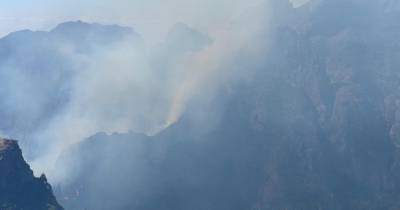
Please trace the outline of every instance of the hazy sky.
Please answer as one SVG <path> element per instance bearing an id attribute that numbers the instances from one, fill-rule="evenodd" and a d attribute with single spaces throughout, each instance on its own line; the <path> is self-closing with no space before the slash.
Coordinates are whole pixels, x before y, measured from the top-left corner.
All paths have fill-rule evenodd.
<path id="1" fill-rule="evenodd" d="M 69 0 L 14 0 L 10 1 L 0 1 L 0 36 L 3 36 L 13 31 L 24 29 L 41 30 L 47 30 L 64 21 L 73 20 L 81 20 L 91 22 L 98 22 L 108 24 L 119 24 L 134 27 L 139 32 L 145 35 L 146 39 L 160 39 L 166 32 L 170 26 L 177 22 L 184 22 L 201 30 L 209 30 L 210 27 L 219 27 L 220 25 L 227 24 L 232 19 L 246 11 L 246 8 L 256 7 L 265 0 L 249 0 L 245 1 L 239 0 L 170 0 L 168 1 L 162 0 Z M 291 0 L 296 6 L 309 0 Z"/>
<path id="2" fill-rule="evenodd" d="M 161 0 L 98 0 L 88 0 L 84 1 L 72 0 L 15 0 L 11 1 L 1 1 L 0 6 L 0 35 L 4 35 L 12 31 L 28 28 L 35 30 L 41 30 L 50 28 L 60 22 L 79 19 L 91 22 L 110 23 L 114 23 L 131 26 L 135 27 L 139 32 L 153 35 L 163 33 L 173 24 L 177 22 L 183 22 L 200 27 L 204 27 L 210 23 L 217 24 L 230 18 L 247 7 L 252 7 L 263 0 L 252 0 L 244 2 L 240 0 L 195 0 L 191 1 L 183 0 L 173 0 L 169 1 Z"/>

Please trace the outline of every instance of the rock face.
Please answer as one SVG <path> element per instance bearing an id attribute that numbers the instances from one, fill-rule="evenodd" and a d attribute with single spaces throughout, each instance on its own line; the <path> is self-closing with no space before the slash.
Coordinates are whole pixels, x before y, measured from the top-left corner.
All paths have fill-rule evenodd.
<path id="1" fill-rule="evenodd" d="M 35 178 L 32 171 L 29 166 L 24 160 L 20 149 L 16 141 L 12 140 L 0 139 L 0 209 L 9 210 L 61 210 L 63 209 L 57 202 L 53 194 L 50 184 L 49 185 L 46 178 L 43 174 L 40 178 Z"/>
<path id="2" fill-rule="evenodd" d="M 156 136 L 148 137 L 133 134 L 97 135 L 72 149 L 65 158 L 81 164 L 71 182 L 61 187 L 58 194 L 74 198 L 61 201 L 74 209 L 100 209 L 231 210 L 258 210 L 377 209 L 400 209 L 400 94 L 400 73 L 399 12 L 395 1 L 380 0 L 369 3 L 359 0 L 327 0 L 313 1 L 297 9 L 289 8 L 287 3 L 277 0 L 276 4 L 285 12 L 274 12 L 275 26 L 268 32 L 274 35 L 269 50 L 249 59 L 244 51 L 234 64 L 248 71 L 259 68 L 249 82 L 224 84 L 216 100 L 218 105 L 209 107 L 189 106 L 186 113 L 180 121 Z M 218 122 L 210 129 L 203 129 L 216 115 L 220 116 Z M 199 109 L 204 122 L 198 123 L 193 116 Z M 262 38 L 255 43 L 264 43 Z"/>

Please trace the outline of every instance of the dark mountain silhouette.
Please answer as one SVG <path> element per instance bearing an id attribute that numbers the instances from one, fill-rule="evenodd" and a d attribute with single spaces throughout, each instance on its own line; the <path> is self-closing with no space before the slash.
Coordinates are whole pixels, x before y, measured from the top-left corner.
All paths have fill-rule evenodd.
<path id="1" fill-rule="evenodd" d="M 49 185 L 44 174 L 39 178 L 35 178 L 32 171 L 29 166 L 24 160 L 20 149 L 16 141 L 3 139 L 0 139 L 0 209 L 5 210 L 61 210 L 63 209 L 57 202 L 53 194 L 50 184 Z"/>

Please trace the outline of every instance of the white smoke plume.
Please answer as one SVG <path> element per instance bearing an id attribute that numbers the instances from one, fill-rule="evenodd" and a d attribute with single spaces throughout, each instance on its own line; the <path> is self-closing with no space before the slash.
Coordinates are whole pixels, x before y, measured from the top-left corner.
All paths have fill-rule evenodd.
<path id="1" fill-rule="evenodd" d="M 207 1 L 189 1 L 176 0 L 172 2 L 153 1 L 149 3 L 141 3 L 137 1 L 121 1 L 115 6 L 113 1 L 101 1 L 102 6 L 97 3 L 92 3 L 98 6 L 89 10 L 90 3 L 62 2 L 50 4 L 57 10 L 63 5 L 67 9 L 71 4 L 81 9 L 78 13 L 71 14 L 78 19 L 107 23 L 112 22 L 134 26 L 137 31 L 143 34 L 143 38 L 148 45 L 132 45 L 133 40 L 129 38 L 89 56 L 76 55 L 66 45 L 64 50 L 65 56 L 74 58 L 75 65 L 82 68 L 76 74 L 73 80 L 70 99 L 63 110 L 58 113 L 43 127 L 35 131 L 31 139 L 37 140 L 42 150 L 39 156 L 30 161 L 33 168 L 36 173 L 46 172 L 52 182 L 59 182 L 68 174 L 53 173 L 52 169 L 59 155 L 70 146 L 98 132 L 105 132 L 109 133 L 134 131 L 152 135 L 176 122 L 185 110 L 187 102 L 195 95 L 205 89 L 209 90 L 222 84 L 231 72 L 227 65 L 242 49 L 251 44 L 254 37 L 268 29 L 268 2 L 264 0 L 236 1 L 219 0 Z M 160 35 L 177 22 L 187 23 L 210 37 L 212 42 L 200 51 L 186 53 L 178 58 L 164 72 L 165 77 L 159 77 L 160 70 L 151 65 L 152 59 L 152 52 L 157 50 L 158 43 L 163 39 Z M 144 9 L 145 10 L 132 15 L 130 10 Z M 111 14 L 104 10 L 111 10 L 115 12 Z M 151 20 L 158 20 L 156 25 Z M 168 56 L 168 52 L 161 56 Z M 133 24 L 137 21 L 138 25 Z"/>

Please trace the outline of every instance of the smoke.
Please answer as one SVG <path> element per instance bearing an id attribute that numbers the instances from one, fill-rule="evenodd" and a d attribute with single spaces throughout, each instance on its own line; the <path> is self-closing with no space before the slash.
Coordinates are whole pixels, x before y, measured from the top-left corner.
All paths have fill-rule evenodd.
<path id="1" fill-rule="evenodd" d="M 293 7 L 299 7 L 309 2 L 311 0 L 291 0 L 291 2 L 293 5 Z"/>
<path id="2" fill-rule="evenodd" d="M 234 73 L 230 69 L 226 67 L 245 46 L 249 45 L 252 39 L 260 33 L 267 26 L 265 25 L 267 19 L 265 11 L 261 12 L 258 10 L 253 8 L 240 15 L 240 20 L 235 20 L 229 23 L 229 27 L 226 27 L 218 31 L 215 31 L 213 36 L 214 44 L 202 51 L 197 53 L 189 58 L 189 59 L 184 65 L 186 69 L 190 69 L 191 73 L 183 81 L 176 91 L 173 97 L 171 109 L 169 111 L 168 117 L 166 122 L 168 126 L 176 122 L 184 110 L 187 102 L 195 92 L 198 92 L 202 90 L 206 87 L 214 87 L 215 84 L 223 84 L 226 78 L 225 74 Z M 250 16 L 248 12 L 253 12 Z"/>
<path id="3" fill-rule="evenodd" d="M 61 175 L 53 170 L 58 157 L 71 146 L 98 132 L 119 133 L 132 131 L 153 135 L 175 123 L 186 110 L 186 105 L 194 96 L 198 96 L 203 92 L 211 93 L 227 80 L 241 75 L 234 75 L 232 64 L 244 48 L 252 44 L 254 37 L 264 34 L 268 27 L 268 4 L 267 0 L 235 1 L 222 0 L 204 1 L 190 1 L 176 0 L 172 2 L 150 1 L 146 3 L 135 1 L 121 1 L 117 3 L 109 1 L 92 2 L 62 1 L 52 2 L 49 6 L 53 12 L 50 17 L 60 9 L 58 20 L 72 16 L 80 19 L 104 23 L 116 23 L 134 26 L 143 36 L 144 43 L 140 44 L 136 37 L 126 37 L 108 46 L 97 45 L 87 54 L 79 52 L 67 43 L 57 44 L 57 49 L 68 60 L 68 64 L 59 75 L 59 80 L 54 80 L 54 83 L 63 83 L 59 89 L 68 91 L 68 99 L 62 99 L 60 107 L 37 127 L 33 127 L 25 142 L 32 141 L 38 143 L 30 162 L 36 174 L 45 172 L 52 182 L 61 182 L 69 173 L 67 169 Z M 33 78 L 29 75 L 15 75 L 7 74 L 8 82 L 13 89 L 7 89 L 13 93 L 25 93 L 20 88 L 25 88 L 29 93 L 11 101 L 11 106 L 15 104 L 24 104 L 28 101 L 44 100 L 54 92 L 42 92 L 45 90 L 55 88 L 54 84 L 42 88 L 40 78 Z M 182 40 L 169 40 L 167 31 L 177 22 L 184 22 L 201 32 L 203 37 L 192 40 L 190 44 Z M 41 119 L 48 108 L 44 106 L 47 102 L 34 103 L 30 110 L 23 107 L 15 112 L 24 110 L 29 113 L 17 116 L 30 116 Z M 201 36 L 191 29 L 183 29 L 182 37 L 193 36 Z M 186 45 L 200 45 L 192 49 Z M 24 147 L 30 147 L 31 143 L 23 143 Z M 26 81 L 13 81 L 22 79 L 28 77 Z M 79 9 L 73 13 L 71 7 Z M 68 79 L 61 77 L 69 74 Z M 72 70 L 64 70 L 71 66 Z M 32 87 L 26 86 L 33 83 Z"/>
<path id="4" fill-rule="evenodd" d="M 44 0 L 17 0 L 12 2 L 0 1 L 0 35 L 6 34 L 13 31 L 22 29 L 43 30 L 48 30 L 62 22 L 74 20 L 82 20 L 86 22 L 95 22 L 105 24 L 116 24 L 130 26 L 141 32 L 144 35 L 146 42 L 152 45 L 163 40 L 164 36 L 173 25 L 178 22 L 183 22 L 204 32 L 212 28 L 221 27 L 231 20 L 230 19 L 251 7 L 262 4 L 265 0 L 251 0 L 246 2 L 239 0 L 193 0 L 189 1 L 183 0 L 171 0 L 167 2 L 160 0 L 151 0 L 147 1 L 137 0 L 90 0 L 84 1 L 72 0 L 68 1 L 62 0 L 56 0 L 52 1 Z"/>

